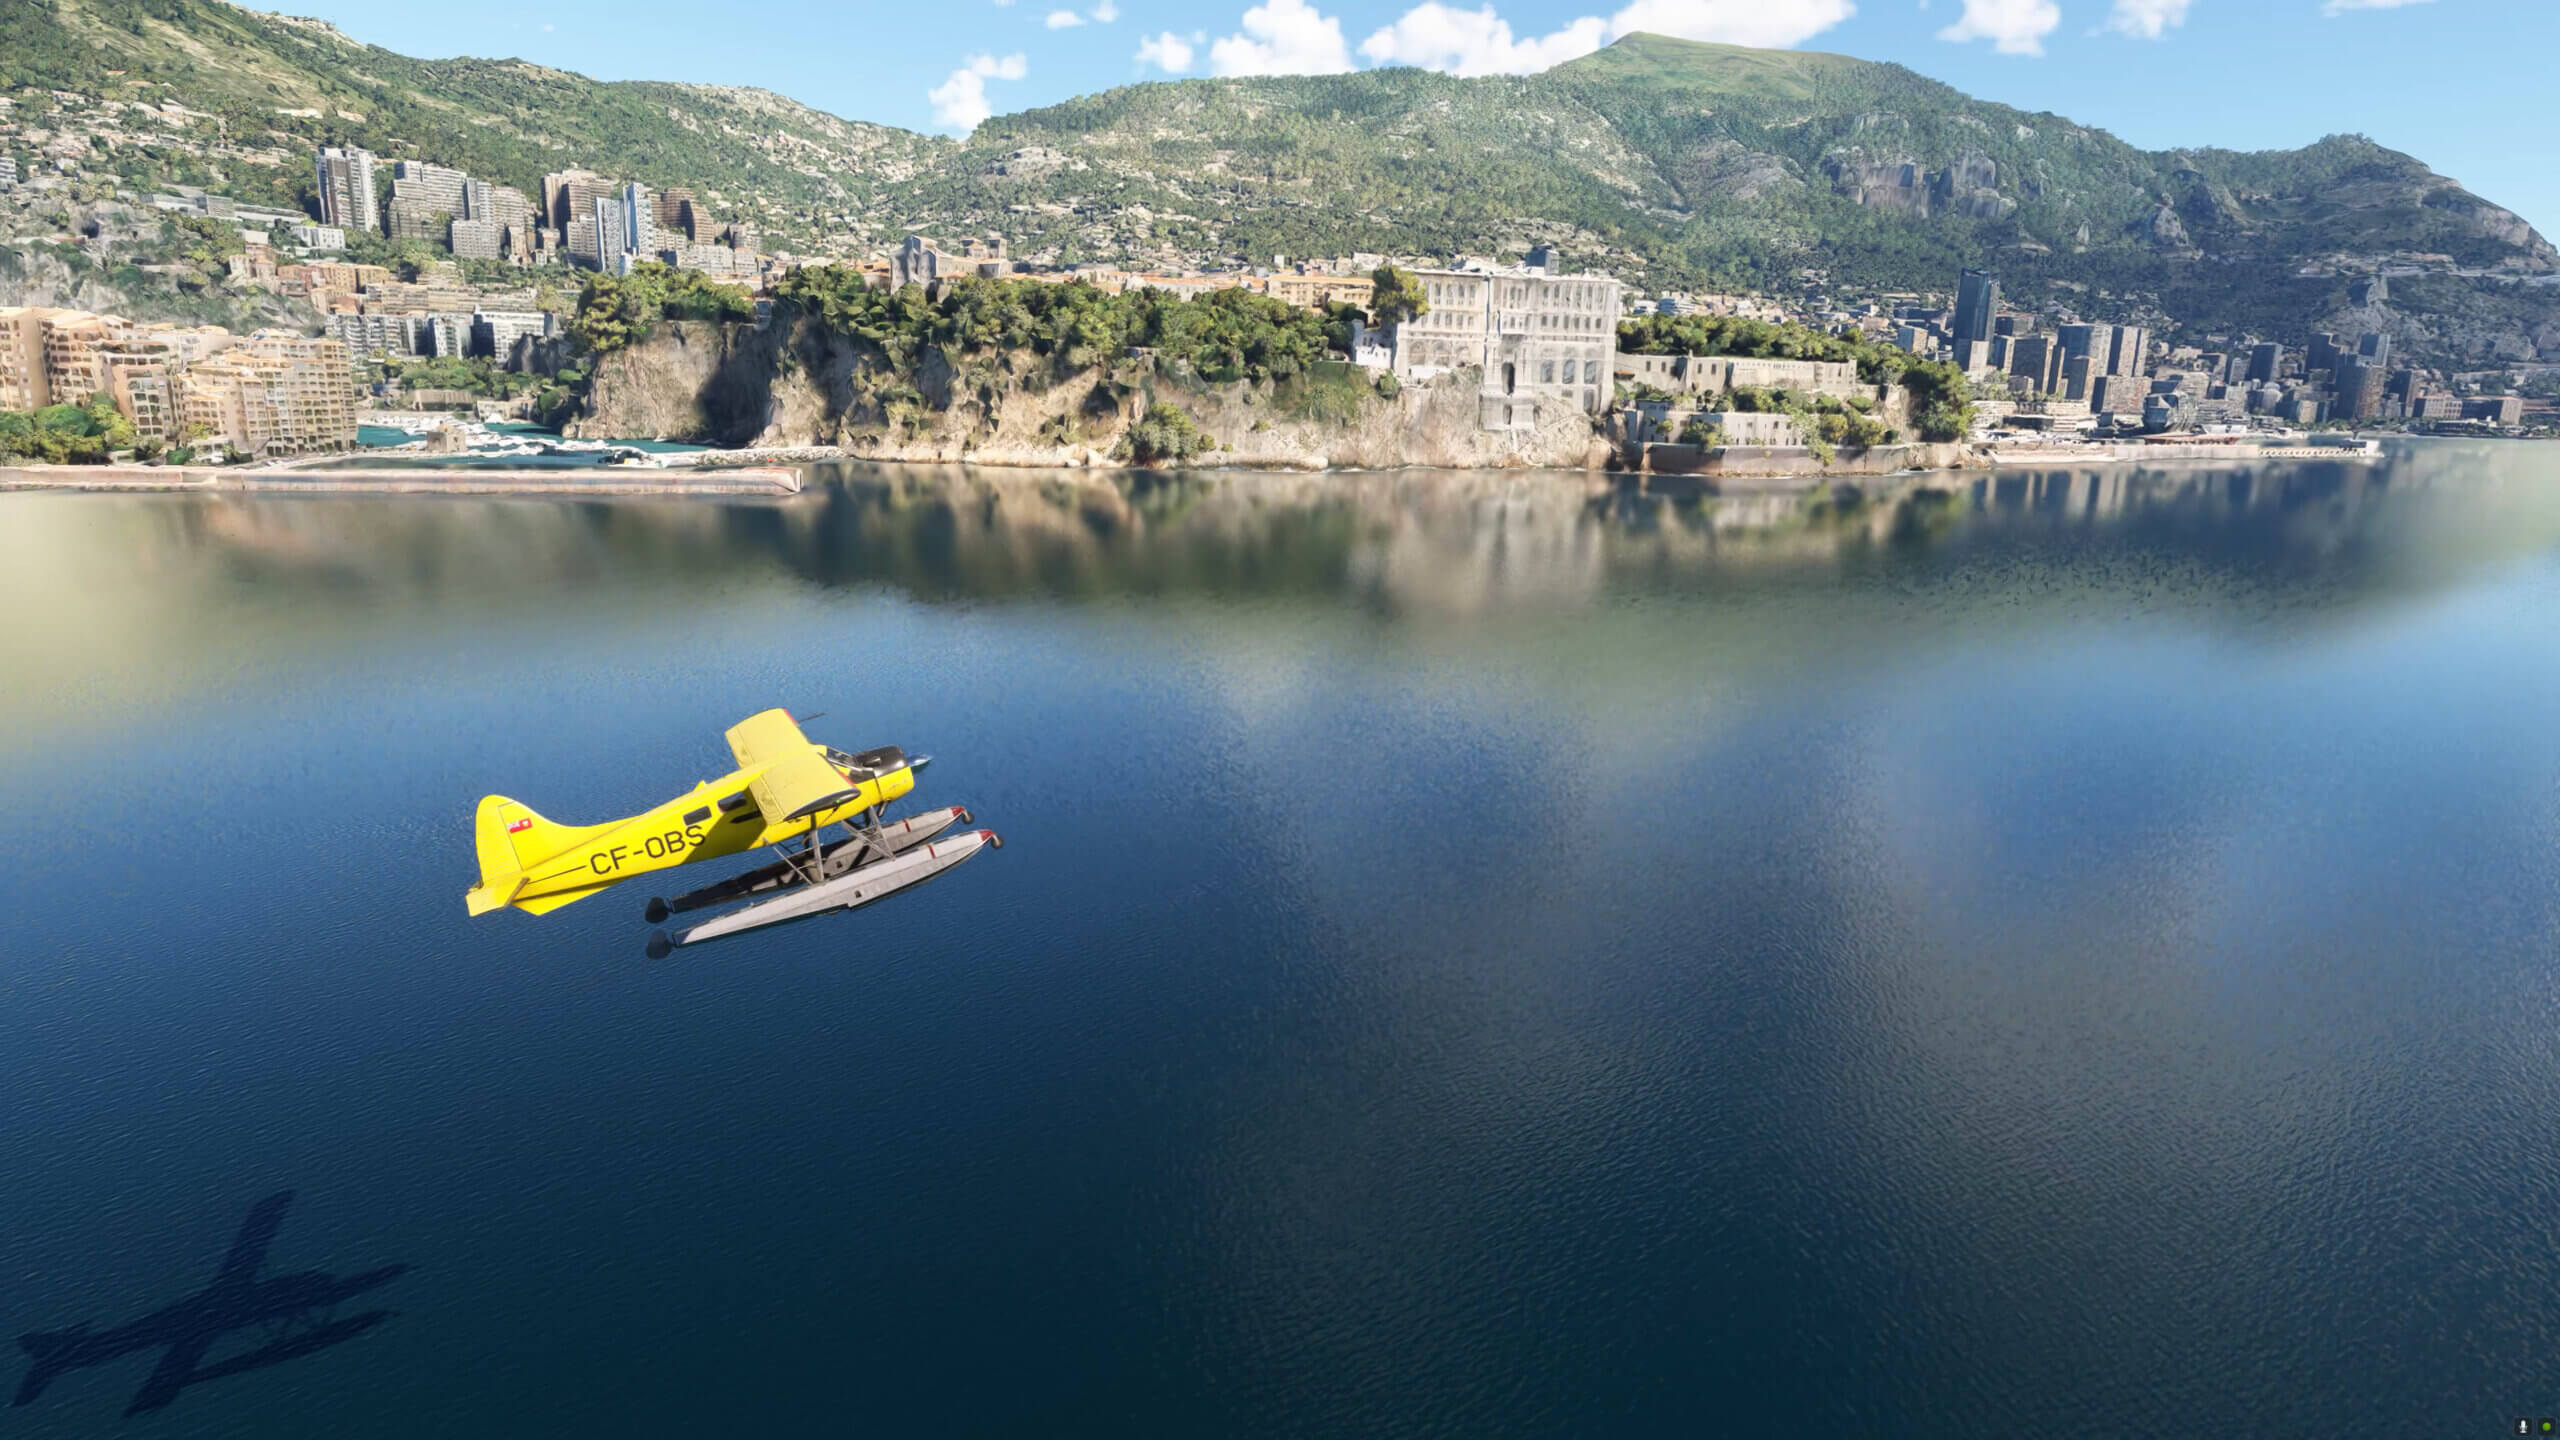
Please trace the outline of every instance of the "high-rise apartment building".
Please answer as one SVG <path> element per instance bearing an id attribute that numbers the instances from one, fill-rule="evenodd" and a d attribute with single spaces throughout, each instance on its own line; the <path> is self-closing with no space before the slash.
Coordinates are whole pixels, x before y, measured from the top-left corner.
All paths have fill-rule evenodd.
<path id="1" fill-rule="evenodd" d="M 1986 271 L 1967 269 L 1962 272 L 1951 340 L 1959 344 L 1969 341 L 1987 341 L 1993 334 L 1993 322 L 2000 306 L 1999 283 Z"/>
<path id="2" fill-rule="evenodd" d="M 312 339 L 288 332 L 260 331 L 245 342 L 188 370 L 183 387 L 185 424 L 200 427 L 209 442 L 228 445 L 253 455 L 297 454 L 353 448 L 356 434 L 356 391 L 348 348 L 333 338 Z"/>
<path id="3" fill-rule="evenodd" d="M 449 241 L 452 254 L 458 259 L 496 260 L 500 258 L 504 229 L 493 219 L 460 219 L 452 222 L 449 228 Z"/>
<path id="4" fill-rule="evenodd" d="M 617 196 L 599 196 L 593 202 L 594 259 L 599 268 L 612 269 L 629 248 L 623 208 Z"/>
<path id="5" fill-rule="evenodd" d="M 546 174 L 543 189 L 543 203 L 547 218 L 544 223 L 565 231 L 581 220 L 592 218 L 595 199 L 612 194 L 614 186 L 604 177 L 584 169 Z"/>
<path id="6" fill-rule="evenodd" d="M 2279 344 L 2261 343 L 2251 347 L 2245 379 L 2251 384 L 2273 383 L 2277 378 L 2282 359 L 2282 348 Z"/>
<path id="7" fill-rule="evenodd" d="M 403 160 L 394 164 L 393 197 L 395 205 L 404 201 L 442 211 L 458 218 L 467 215 L 466 194 L 469 186 L 474 183 L 469 176 L 459 170 L 424 162 Z"/>
<path id="8" fill-rule="evenodd" d="M 328 147 L 318 151 L 315 177 L 323 224 L 347 230 L 380 231 L 374 174 L 375 156 L 363 149 Z"/>
<path id="9" fill-rule="evenodd" d="M 458 170 L 422 162 L 404 160 L 396 162 L 389 216 L 389 231 L 394 240 L 419 242 L 442 247 L 450 245 L 449 224 L 470 215 L 467 197 L 471 185 L 480 184 Z"/>
<path id="10" fill-rule="evenodd" d="M 56 402 L 48 382 L 45 360 L 45 331 L 49 322 L 78 313 L 41 307 L 0 307 L 0 411 L 25 411 L 43 408 Z"/>
<path id="11" fill-rule="evenodd" d="M 2146 327 L 2128 325 L 2115 327 L 2112 338 L 2110 356 L 2104 372 L 2108 375 L 2134 377 L 2142 375 L 2147 367 L 2151 334 Z"/>
<path id="12" fill-rule="evenodd" d="M 503 365 L 511 361 L 520 342 L 528 338 L 547 338 L 557 332 L 553 315 L 540 311 L 501 312 L 482 311 L 474 313 L 470 341 L 471 353 L 490 356 Z"/>
<path id="13" fill-rule="evenodd" d="M 2087 401 L 2091 398 L 2094 381 L 2103 377 L 2102 372 L 2096 369 L 2090 355 L 2067 355 L 2063 362 L 2059 393 L 2067 400 Z"/>
<path id="14" fill-rule="evenodd" d="M 2061 348 L 2056 337 L 2048 335 L 2035 335 L 2014 338 L 2010 348 L 2010 372 L 2013 377 L 2025 380 L 2029 389 L 2038 394 L 2051 394 L 2058 388 Z"/>
<path id="15" fill-rule="evenodd" d="M 2337 336 L 2329 332 L 2322 332 L 2314 336 L 2307 349 L 2305 364 L 2305 374 L 2325 372 L 2334 373 L 2344 353 Z"/>
<path id="16" fill-rule="evenodd" d="M 432 353 L 432 339 L 426 328 L 428 318 L 421 314 L 393 314 L 376 312 L 362 315 L 342 314 L 329 317 L 328 326 L 331 335 L 356 355 L 416 356 Z"/>
<path id="17" fill-rule="evenodd" d="M 662 238 L 671 239 L 678 237 L 688 243 L 699 243 L 706 237 L 701 232 L 708 228 L 706 219 L 700 215 L 695 195 L 689 188 L 672 187 L 654 194 L 652 201 L 656 229 Z"/>
<path id="18" fill-rule="evenodd" d="M 658 247 L 655 207 L 651 193 L 644 185 L 634 182 L 623 187 L 618 196 L 622 227 L 623 253 L 644 258 L 653 255 Z"/>
<path id="19" fill-rule="evenodd" d="M 107 380 L 103 390 L 144 440 L 166 445 L 180 435 L 178 383 L 185 370 L 177 346 L 161 327 L 127 327 L 114 327 L 102 346 L 102 366 Z"/>
<path id="20" fill-rule="evenodd" d="M 503 257 L 521 261 L 530 258 L 535 247 L 536 229 L 534 212 L 530 199 L 520 190 L 506 185 L 493 185 L 488 192 L 486 214 L 476 211 L 471 218 L 490 220 L 500 227 L 500 250 Z"/>
<path id="21" fill-rule="evenodd" d="M 110 323 L 122 324 L 107 317 L 76 311 L 57 311 L 43 323 L 42 353 L 46 384 L 53 404 L 82 404 L 108 389 L 105 350 Z"/>
<path id="22" fill-rule="evenodd" d="M 2111 375 L 2091 378 L 2087 400 L 2092 412 L 2125 415 L 2139 415 L 2143 413 L 2150 383 L 2140 377 Z"/>
<path id="23" fill-rule="evenodd" d="M 2381 413 L 2386 371 L 2382 363 L 2370 357 L 2357 355 L 2342 358 L 2335 373 L 2336 400 L 2332 412 L 2336 418 L 2357 422 L 2372 420 Z"/>
<path id="24" fill-rule="evenodd" d="M 2058 364 L 2059 391 L 2066 399 L 2087 400 L 2090 382 L 2107 374 L 2113 355 L 2116 326 L 2084 323 L 2061 326 L 2056 333 L 2061 346 Z"/>

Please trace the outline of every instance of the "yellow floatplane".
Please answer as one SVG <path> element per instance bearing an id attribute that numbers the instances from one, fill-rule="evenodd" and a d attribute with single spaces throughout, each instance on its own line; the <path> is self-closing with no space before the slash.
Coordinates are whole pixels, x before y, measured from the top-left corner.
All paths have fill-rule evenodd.
<path id="1" fill-rule="evenodd" d="M 930 757 L 908 757 L 896 746 L 849 754 L 809 740 L 788 712 L 775 708 L 750 717 L 725 732 L 738 768 L 632 817 L 586 826 L 559 825 L 509 797 L 490 794 L 480 802 L 474 827 L 481 879 L 465 896 L 472 916 L 504 907 L 543 914 L 651 872 L 771 847 L 783 853 L 778 862 L 670 900 L 651 899 L 645 917 L 655 925 L 671 914 L 768 894 L 769 898 L 682 931 L 652 936 L 651 952 L 866 904 L 921 882 L 1002 841 L 991 831 L 973 830 L 945 840 L 943 833 L 972 819 L 965 807 L 942 807 L 893 822 L 883 820 L 884 807 L 909 794 Z M 821 833 L 841 823 L 848 837 L 826 844 Z"/>

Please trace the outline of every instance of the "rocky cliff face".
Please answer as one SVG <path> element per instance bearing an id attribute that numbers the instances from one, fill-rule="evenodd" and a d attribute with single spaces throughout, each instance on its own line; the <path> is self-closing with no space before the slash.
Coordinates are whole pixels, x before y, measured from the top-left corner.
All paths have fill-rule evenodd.
<path id="1" fill-rule="evenodd" d="M 1179 404 L 1218 445 L 1205 463 L 1291 468 L 1496 467 L 1580 468 L 1603 465 L 1611 452 L 1599 424 L 1579 411 L 1552 408 L 1534 428 L 1487 432 L 1481 425 L 1475 375 L 1464 371 L 1385 396 L 1366 373 L 1347 370 L 1281 384 L 1209 384 L 1159 371 L 1149 358 L 1128 358 L 1057 380 L 1036 357 L 973 358 L 960 368 L 935 352 L 903 374 L 872 346 L 807 324 L 782 329 L 669 322 L 644 341 L 599 362 L 585 412 L 567 430 L 588 438 L 683 438 L 724 445 L 829 446 L 868 459 L 1055 467 L 1125 464 L 1125 437 L 1153 403 Z"/>

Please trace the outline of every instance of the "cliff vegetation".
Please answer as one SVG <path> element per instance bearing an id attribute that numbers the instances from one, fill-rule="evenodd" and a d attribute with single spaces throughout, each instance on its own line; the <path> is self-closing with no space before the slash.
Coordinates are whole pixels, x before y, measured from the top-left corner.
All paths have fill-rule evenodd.
<path id="1" fill-rule="evenodd" d="M 1149 289 L 1113 294 L 1086 284 L 966 279 L 929 298 L 922 289 L 874 290 L 850 267 L 810 266 L 785 277 L 766 327 L 661 320 L 634 344 L 633 313 L 618 308 L 567 373 L 587 375 L 573 430 L 591 436 L 669 435 L 731 445 L 824 446 L 879 458 L 1060 465 L 1224 463 L 1284 466 L 1581 465 L 1606 455 L 1588 415 L 1550 414 L 1532 431 L 1484 432 L 1471 372 L 1411 388 L 1332 357 L 1347 317 L 1309 311 L 1242 289 L 1187 298 Z"/>

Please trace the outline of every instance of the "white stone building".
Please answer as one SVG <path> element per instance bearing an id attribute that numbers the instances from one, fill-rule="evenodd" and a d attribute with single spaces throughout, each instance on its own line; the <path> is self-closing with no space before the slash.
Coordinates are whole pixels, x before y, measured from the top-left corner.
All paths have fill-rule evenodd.
<path id="1" fill-rule="evenodd" d="M 1602 275 L 1557 276 L 1540 266 L 1417 270 L 1429 306 L 1426 314 L 1390 327 L 1385 334 L 1393 371 L 1401 379 L 1422 380 L 1467 366 L 1480 369 L 1481 420 L 1487 430 L 1535 426 L 1543 409 L 1563 406 L 1590 414 L 1604 413 L 1611 402 L 1621 284 Z"/>

